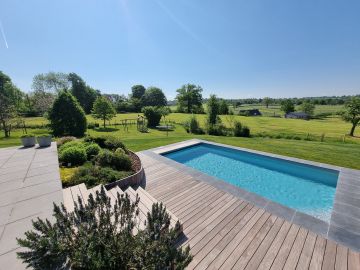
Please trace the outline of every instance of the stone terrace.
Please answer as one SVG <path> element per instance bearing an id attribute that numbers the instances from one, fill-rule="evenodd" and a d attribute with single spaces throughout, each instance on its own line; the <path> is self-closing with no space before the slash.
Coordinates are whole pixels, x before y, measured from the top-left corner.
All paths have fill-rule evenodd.
<path id="1" fill-rule="evenodd" d="M 26 267 L 16 257 L 16 252 L 20 250 L 15 240 L 18 237 L 23 237 L 23 233 L 32 228 L 31 220 L 38 217 L 51 219 L 52 215 L 53 202 L 58 203 L 63 202 L 62 189 L 58 167 L 58 161 L 56 144 L 54 142 L 51 147 L 45 148 L 12 148 L 0 149 L 0 269 L 23 269 Z"/>

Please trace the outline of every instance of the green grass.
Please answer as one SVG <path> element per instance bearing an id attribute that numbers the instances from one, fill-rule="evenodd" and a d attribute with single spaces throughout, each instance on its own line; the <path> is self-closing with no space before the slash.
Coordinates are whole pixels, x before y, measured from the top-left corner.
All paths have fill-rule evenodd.
<path id="1" fill-rule="evenodd" d="M 343 143 L 343 135 L 349 132 L 351 126 L 337 117 L 326 118 L 322 120 L 313 120 L 307 121 L 294 119 L 290 119 L 267 117 L 252 117 L 234 116 L 235 119 L 240 121 L 250 127 L 253 138 L 219 137 L 204 135 L 197 135 L 187 134 L 181 125 L 176 125 L 176 129 L 167 136 L 166 132 L 150 129 L 150 133 L 141 133 L 137 131 L 135 125 L 130 125 L 127 131 L 123 126 L 111 126 L 106 132 L 100 129 L 94 130 L 87 130 L 90 135 L 113 135 L 121 138 L 124 143 L 133 151 L 139 151 L 186 140 L 193 138 L 197 138 L 242 147 L 305 159 L 347 167 L 360 169 L 360 127 L 356 131 L 357 138 L 351 138 L 347 137 Z M 20 137 L 23 133 L 19 130 L 12 132 L 12 137 L 4 139 L 2 132 L 0 135 L 0 147 L 4 147 L 20 145 Z M 189 118 L 189 114 L 182 114 L 172 113 L 167 118 L 178 123 L 182 123 Z M 119 122 L 124 119 L 136 119 L 138 114 L 119 114 L 110 123 Z M 47 122 L 44 118 L 29 118 L 25 120 L 27 124 L 40 125 Z M 301 140 L 275 139 L 274 137 L 280 134 L 283 135 L 293 135 L 300 136 Z M 28 129 L 28 132 L 38 134 L 45 133 L 47 129 Z M 304 140 L 309 132 L 318 141 L 308 141 Z M 205 115 L 196 115 L 203 127 L 205 122 Z M 325 133 L 325 141 L 320 143 L 319 139 L 320 135 Z M 223 122 L 227 125 L 226 116 L 221 116 Z M 259 135 L 266 133 L 269 138 L 259 137 Z M 100 122 L 88 116 L 90 122 Z"/>

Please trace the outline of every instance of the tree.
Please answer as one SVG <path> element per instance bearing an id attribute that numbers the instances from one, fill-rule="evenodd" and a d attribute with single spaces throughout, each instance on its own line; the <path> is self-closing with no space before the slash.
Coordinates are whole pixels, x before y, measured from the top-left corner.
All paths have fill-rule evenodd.
<path id="1" fill-rule="evenodd" d="M 68 212 L 64 205 L 58 206 L 54 204 L 54 223 L 39 218 L 33 222 L 33 230 L 25 232 L 25 237 L 17 240 L 20 246 L 27 248 L 17 253 L 19 258 L 30 267 L 34 269 L 115 269 L 185 269 L 192 259 L 189 247 L 183 248 L 174 246 L 177 238 L 177 230 L 181 224 L 176 224 L 175 228 L 170 228 L 170 217 L 165 208 L 162 204 L 154 204 L 147 216 L 145 229 L 139 229 L 138 216 L 139 211 L 138 207 L 139 199 L 134 202 L 130 200 L 128 195 L 117 194 L 117 199 L 112 202 L 106 194 L 105 189 L 101 187 L 101 191 L 96 193 L 95 198 L 91 193 L 86 204 L 79 198 L 72 213 Z"/>
<path id="2" fill-rule="evenodd" d="M 290 99 L 286 99 L 281 102 L 281 110 L 286 114 L 291 113 L 289 112 L 294 112 L 295 110 L 294 104 L 292 100 Z"/>
<path id="3" fill-rule="evenodd" d="M 272 101 L 269 97 L 265 97 L 263 100 L 263 103 L 266 107 L 267 109 Z"/>
<path id="4" fill-rule="evenodd" d="M 142 85 L 134 85 L 134 87 L 133 85 L 131 89 L 132 91 L 131 98 L 140 99 L 142 98 L 145 93 L 146 90 L 144 86 Z"/>
<path id="5" fill-rule="evenodd" d="M 177 90 L 178 93 L 176 97 L 179 112 L 192 113 L 202 113 L 204 112 L 202 104 L 202 96 L 201 92 L 204 90 L 199 86 L 197 86 L 193 84 L 186 84 L 181 87 L 181 88 Z"/>
<path id="6" fill-rule="evenodd" d="M 94 118 L 103 120 L 103 126 L 105 129 L 106 125 L 106 120 L 111 120 L 115 115 L 116 117 L 116 111 L 110 101 L 106 98 L 102 96 L 99 96 L 95 101 L 93 107 L 92 114 Z"/>
<path id="7" fill-rule="evenodd" d="M 144 115 L 147 119 L 147 126 L 150 127 L 155 127 L 159 125 L 161 118 L 163 115 L 163 111 L 161 107 L 147 106 L 142 109 Z"/>
<path id="8" fill-rule="evenodd" d="M 314 104 L 309 102 L 310 101 L 307 101 L 303 102 L 300 106 L 301 111 L 302 111 L 309 115 L 309 116 L 313 116 L 314 114 L 315 106 Z"/>
<path id="9" fill-rule="evenodd" d="M 100 94 L 100 92 L 95 90 L 86 84 L 84 80 L 78 75 L 75 73 L 69 73 L 68 78 L 71 83 L 71 91 L 72 93 L 76 98 L 79 102 L 82 107 L 87 114 L 90 113 L 94 103 L 96 99 Z"/>
<path id="10" fill-rule="evenodd" d="M 345 112 L 343 112 L 342 117 L 346 122 L 350 122 L 352 125 L 349 136 L 354 136 L 355 129 L 356 127 L 360 122 L 360 97 L 352 97 L 350 101 L 346 103 L 345 108 Z"/>
<path id="11" fill-rule="evenodd" d="M 66 135 L 70 136 L 81 137 L 83 136 L 87 128 L 87 124 L 86 117 L 84 111 L 74 96 L 68 91 L 60 91 L 58 96 L 55 100 L 51 109 L 48 116 L 50 122 L 50 126 L 55 136 L 62 136 Z"/>
<path id="12" fill-rule="evenodd" d="M 222 99 L 221 101 L 220 99 L 219 106 L 219 114 L 221 115 L 225 115 L 229 114 L 229 109 L 228 105 L 226 101 Z"/>
<path id="13" fill-rule="evenodd" d="M 42 115 L 42 116 L 47 112 L 48 112 L 51 107 L 56 97 L 52 92 L 49 92 L 37 90 L 33 92 L 30 95 L 29 99 L 31 100 L 32 106 L 34 110 L 38 115 Z"/>
<path id="14" fill-rule="evenodd" d="M 210 95 L 210 98 L 208 99 L 207 106 L 207 120 L 209 125 L 214 125 L 218 123 L 219 121 L 218 112 L 219 114 L 219 103 L 217 98 L 216 95 Z"/>
<path id="15" fill-rule="evenodd" d="M 167 100 L 162 90 L 156 87 L 149 87 L 145 92 L 145 93 L 142 98 L 143 104 L 145 106 L 156 106 L 160 107 L 168 105 L 167 104 Z"/>
<path id="16" fill-rule="evenodd" d="M 70 83 L 68 79 L 68 74 L 59 72 L 50 72 L 48 73 L 42 74 L 38 74 L 34 76 L 33 81 L 32 88 L 34 91 L 43 92 L 57 93 L 61 90 L 65 90 L 69 89 L 70 85 Z"/>
<path id="17" fill-rule="evenodd" d="M 23 101 L 22 99 L 24 95 L 12 82 L 9 76 L 0 71 L 0 123 L 2 128 L 4 132 L 5 137 L 9 137 L 11 130 L 11 125 L 17 116 L 20 109 Z"/>

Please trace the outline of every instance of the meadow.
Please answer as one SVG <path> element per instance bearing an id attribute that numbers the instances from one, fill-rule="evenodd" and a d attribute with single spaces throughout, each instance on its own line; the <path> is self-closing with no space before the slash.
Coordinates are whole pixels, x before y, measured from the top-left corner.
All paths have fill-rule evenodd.
<path id="1" fill-rule="evenodd" d="M 284 155 L 353 168 L 360 169 L 360 127 L 356 132 L 355 137 L 344 136 L 349 132 L 351 125 L 340 118 L 335 116 L 307 121 L 303 120 L 268 117 L 221 116 L 222 121 L 226 126 L 230 126 L 231 119 L 239 121 L 251 129 L 252 138 L 230 137 L 222 137 L 188 134 L 181 124 L 190 118 L 190 114 L 172 113 L 166 117 L 166 121 L 175 122 L 175 130 L 168 133 L 152 129 L 147 133 L 138 132 L 134 124 L 125 126 L 120 124 L 126 119 L 133 119 L 133 123 L 138 116 L 137 112 L 127 114 L 119 114 L 110 121 L 109 125 L 105 130 L 102 128 L 88 129 L 88 134 L 97 136 L 104 135 L 112 135 L 120 137 L 129 148 L 134 151 L 139 151 L 152 148 L 193 138 L 197 138 L 252 149 Z M 26 126 L 35 128 L 28 128 L 28 133 L 39 134 L 49 132 L 44 126 L 48 123 L 46 119 L 41 117 L 25 118 Z M 11 138 L 4 138 L 0 132 L 0 147 L 16 146 L 20 144 L 20 136 L 24 134 L 22 130 L 13 130 Z M 206 115 L 196 115 L 201 125 L 205 126 Z M 88 114 L 88 123 L 102 123 Z M 323 110 L 328 108 L 318 108 Z"/>

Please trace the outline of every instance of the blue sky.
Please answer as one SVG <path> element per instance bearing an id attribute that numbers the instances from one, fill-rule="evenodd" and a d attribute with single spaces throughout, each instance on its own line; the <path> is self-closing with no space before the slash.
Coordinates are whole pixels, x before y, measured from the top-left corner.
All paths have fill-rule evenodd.
<path id="1" fill-rule="evenodd" d="M 360 0 L 353 0 L 198 0 L 96 0 L 1 0 L 0 13 L 0 69 L 11 76 L 14 82 L 25 91 L 31 90 L 32 77 L 36 74 L 50 71 L 75 72 L 82 76 L 89 85 L 108 93 L 128 93 L 132 84 L 142 84 L 146 86 L 157 86 L 163 89 L 169 99 L 175 97 L 177 88 L 187 82 L 201 85 L 204 89 L 204 96 L 214 93 L 225 98 L 310 96 L 360 94 Z"/>

